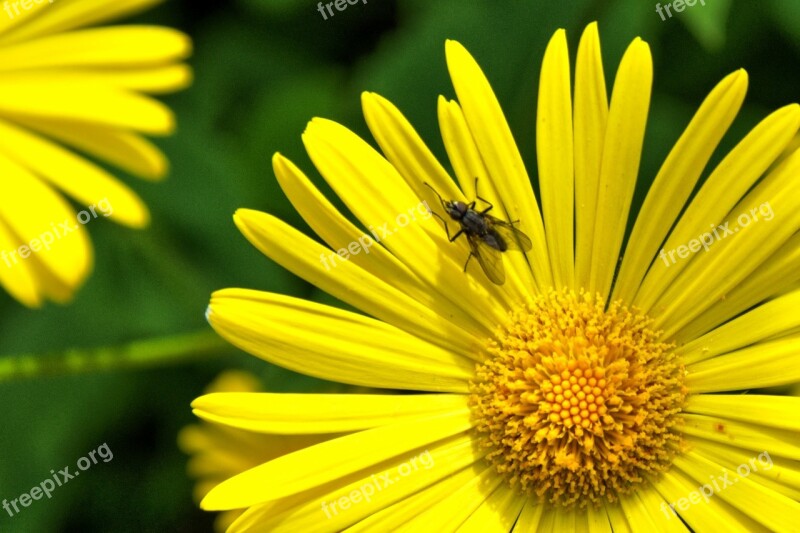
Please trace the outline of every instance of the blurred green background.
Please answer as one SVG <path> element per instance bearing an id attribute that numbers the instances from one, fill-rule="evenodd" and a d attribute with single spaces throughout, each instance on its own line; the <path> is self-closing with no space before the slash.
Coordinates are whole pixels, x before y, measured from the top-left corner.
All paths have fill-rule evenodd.
<path id="1" fill-rule="evenodd" d="M 239 206 L 267 211 L 308 231 L 278 188 L 271 169 L 271 154 L 280 150 L 320 183 L 299 139 L 307 121 L 316 115 L 339 121 L 371 141 L 359 109 L 359 92 L 373 90 L 395 102 L 441 159 L 446 162 L 436 119 L 436 96 L 454 97 L 444 59 L 444 39 L 458 39 L 471 51 L 487 74 L 506 113 L 531 175 L 535 177 L 534 132 L 539 65 L 546 43 L 556 28 L 566 27 L 573 59 L 582 28 L 598 19 L 609 85 L 625 47 L 637 35 L 650 42 L 655 64 L 654 92 L 636 200 L 639 204 L 658 167 L 705 95 L 726 74 L 742 66 L 750 72 L 750 88 L 744 109 L 724 141 L 716 159 L 769 111 L 796 100 L 800 74 L 800 4 L 794 0 L 708 0 L 662 21 L 653 2 L 638 0 L 580 0 L 558 1 L 368 0 L 324 21 L 314 2 L 291 0 L 241 0 L 229 2 L 169 2 L 133 20 L 179 27 L 193 37 L 196 81 L 189 90 L 163 98 L 179 116 L 177 135 L 156 141 L 172 161 L 170 179 L 157 185 L 124 178 L 148 203 L 154 216 L 150 229 L 138 232 L 99 221 L 89 227 L 96 251 L 95 272 L 71 305 L 30 312 L 0 292 L 0 358 L 29 354 L 56 360 L 72 349 L 82 350 L 209 330 L 203 315 L 211 292 L 224 287 L 247 287 L 331 302 L 330 298 L 260 255 L 237 231 L 230 217 Z M 232 348 L 222 347 L 186 361 L 143 368 L 0 380 L 0 498 L 14 498 L 105 442 L 115 455 L 14 517 L 0 513 L 0 531 L 211 531 L 212 515 L 198 511 L 191 495 L 192 484 L 185 474 L 186 457 L 175 446 L 178 429 L 194 421 L 188 405 L 223 368 L 247 368 L 257 373 L 272 391 L 329 390 L 334 387 L 272 367 Z"/>

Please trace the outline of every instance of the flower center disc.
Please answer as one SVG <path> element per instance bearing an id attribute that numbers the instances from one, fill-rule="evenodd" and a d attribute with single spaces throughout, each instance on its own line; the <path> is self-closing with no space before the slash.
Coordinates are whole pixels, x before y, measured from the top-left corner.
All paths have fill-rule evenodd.
<path id="1" fill-rule="evenodd" d="M 644 481 L 648 475 L 666 470 L 679 447 L 678 416 L 686 400 L 685 373 L 681 361 L 650 327 L 650 319 L 615 302 L 606 309 L 602 301 L 583 292 L 552 291 L 511 314 L 510 322 L 499 330 L 488 346 L 489 357 L 477 367 L 470 399 L 482 446 L 488 449 L 487 459 L 515 486 L 555 505 L 568 506 L 614 501 Z"/>

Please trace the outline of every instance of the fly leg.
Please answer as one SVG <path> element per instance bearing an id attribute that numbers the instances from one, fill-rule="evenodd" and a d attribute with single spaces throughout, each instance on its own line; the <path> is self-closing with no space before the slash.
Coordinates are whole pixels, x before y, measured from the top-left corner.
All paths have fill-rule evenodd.
<path id="1" fill-rule="evenodd" d="M 449 242 L 454 242 L 463 232 L 463 228 L 458 231 L 455 235 L 451 237 L 449 231 L 449 227 L 446 222 L 444 218 L 443 218 L 435 212 L 431 211 L 431 213 L 442 221 L 448 238 Z"/>
<path id="2" fill-rule="evenodd" d="M 476 175 L 474 186 L 476 197 L 476 198 L 480 200 L 489 206 L 487 208 L 480 212 L 480 215 L 483 215 L 487 213 L 492 209 L 493 209 L 493 204 L 490 203 L 490 202 L 478 195 L 477 188 L 478 182 L 478 178 Z"/>
<path id="3" fill-rule="evenodd" d="M 474 252 L 470 251 L 468 258 L 464 265 L 463 272 L 466 274 L 468 265 L 472 257 L 475 255 Z"/>

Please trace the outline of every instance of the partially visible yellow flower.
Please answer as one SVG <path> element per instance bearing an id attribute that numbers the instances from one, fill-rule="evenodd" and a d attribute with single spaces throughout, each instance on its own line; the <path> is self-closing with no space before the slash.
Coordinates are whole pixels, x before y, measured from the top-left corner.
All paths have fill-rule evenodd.
<path id="1" fill-rule="evenodd" d="M 165 135 L 174 131 L 174 116 L 166 106 L 146 94 L 168 93 L 188 86 L 192 71 L 180 61 L 189 56 L 192 44 L 186 35 L 170 28 L 137 25 L 92 28 L 88 27 L 144 10 L 160 0 L 56 0 L 51 3 L 4 1 L 0 7 L 0 284 L 21 303 L 34 308 L 46 301 L 67 302 L 89 274 L 93 261 L 92 248 L 84 223 L 105 215 L 120 224 L 134 228 L 145 227 L 149 220 L 148 210 L 139 197 L 104 168 L 89 159 L 97 159 L 143 179 L 156 180 L 165 175 L 168 165 L 164 155 L 142 135 Z M 77 212 L 65 196 L 86 207 Z"/>
<path id="2" fill-rule="evenodd" d="M 216 486 L 231 477 L 275 458 L 320 442 L 327 439 L 325 435 L 296 436 L 270 435 L 215 423 L 209 422 L 185 426 L 178 435 L 178 443 L 181 450 L 191 456 L 187 467 L 190 476 L 197 480 L 194 496 L 198 502 Z M 257 393 L 261 391 L 261 386 L 257 378 L 247 372 L 231 370 L 220 374 L 206 389 L 209 398 L 213 399 L 218 397 L 217 393 L 230 393 L 232 398 L 240 397 L 239 393 Z M 215 524 L 217 531 L 224 531 L 245 509 L 220 512 Z M 269 396 L 264 394 L 255 394 L 247 398 L 255 398 Z"/>

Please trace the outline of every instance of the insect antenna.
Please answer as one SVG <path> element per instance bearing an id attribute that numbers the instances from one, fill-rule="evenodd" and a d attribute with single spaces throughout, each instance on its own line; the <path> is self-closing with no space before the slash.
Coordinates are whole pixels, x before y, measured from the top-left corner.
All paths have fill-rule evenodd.
<path id="1" fill-rule="evenodd" d="M 440 201 L 441 204 L 444 210 L 447 211 L 447 207 L 443 199 L 436 189 L 434 189 L 431 185 L 424 181 L 424 185 L 431 189 Z"/>
<path id="2" fill-rule="evenodd" d="M 440 201 L 441 205 L 445 212 L 449 212 L 447 205 L 441 196 L 431 185 L 426 182 L 423 183 L 434 192 Z M 446 220 L 443 217 L 436 213 L 432 209 L 428 209 L 432 214 L 441 220 L 443 224 L 447 234 L 448 238 L 452 242 L 449 231 L 449 227 Z M 456 235 L 456 237 L 461 234 L 460 230 Z"/>

